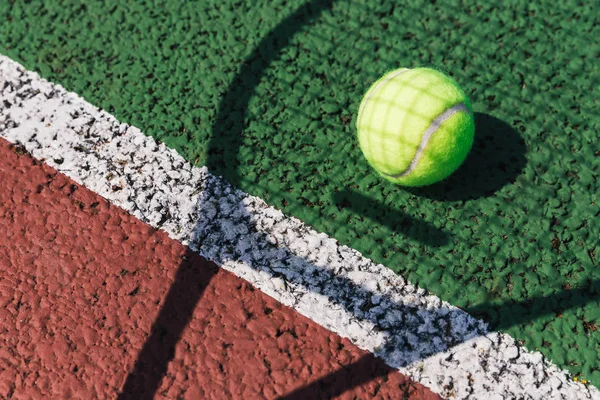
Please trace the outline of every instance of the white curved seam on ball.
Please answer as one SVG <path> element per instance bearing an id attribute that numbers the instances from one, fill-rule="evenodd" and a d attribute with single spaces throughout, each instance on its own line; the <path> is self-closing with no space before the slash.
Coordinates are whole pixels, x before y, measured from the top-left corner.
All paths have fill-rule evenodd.
<path id="1" fill-rule="evenodd" d="M 410 164 L 406 170 L 397 174 L 384 174 L 392 178 L 399 178 L 407 175 L 413 171 L 416 167 L 420 158 L 431 138 L 444 122 L 445 122 L 457 113 L 462 111 L 471 114 L 465 103 L 460 103 L 447 109 L 435 118 L 422 136 L 421 141 L 413 158 Z"/>
<path id="2" fill-rule="evenodd" d="M 389 81 L 405 72 L 410 71 L 406 67 L 405 69 L 401 69 L 392 74 L 387 78 L 376 85 L 373 89 L 368 92 L 367 96 L 361 104 L 358 114 L 359 117 L 356 125 L 360 126 L 360 122 L 362 118 L 362 112 L 364 108 L 370 99 L 377 90 Z"/>

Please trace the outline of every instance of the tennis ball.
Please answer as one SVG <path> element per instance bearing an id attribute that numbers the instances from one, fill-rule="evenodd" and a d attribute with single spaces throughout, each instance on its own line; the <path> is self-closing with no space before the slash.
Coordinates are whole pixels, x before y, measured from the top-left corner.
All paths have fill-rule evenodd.
<path id="1" fill-rule="evenodd" d="M 454 80 L 439 71 L 427 68 L 400 69 L 389 72 L 373 84 L 364 96 L 358 112 L 357 127 L 359 145 L 365 157 L 372 167 L 384 178 L 397 184 L 405 186 L 423 186 L 443 180 L 454 172 L 465 160 L 473 143 L 475 130 L 472 107 L 467 97 Z"/>

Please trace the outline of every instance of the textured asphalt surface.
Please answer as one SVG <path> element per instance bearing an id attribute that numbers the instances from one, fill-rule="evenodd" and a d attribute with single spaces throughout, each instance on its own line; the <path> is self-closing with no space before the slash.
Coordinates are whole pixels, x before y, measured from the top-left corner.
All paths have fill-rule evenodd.
<path id="1" fill-rule="evenodd" d="M 31 158 L 23 149 L 0 140 L 0 288 L 0 398 L 116 398 L 150 398 L 149 388 L 157 387 L 157 397 L 194 399 L 207 398 L 280 398 L 294 399 L 317 398 L 390 398 L 435 399 L 439 397 L 422 386 L 411 381 L 379 360 L 255 289 L 251 285 L 189 251 L 180 244 L 47 166 Z M 167 315 L 160 311 L 165 302 L 178 303 L 178 312 Z"/>
<path id="2" fill-rule="evenodd" d="M 30 151 L 33 155 L 147 224 L 201 254 L 264 293 L 359 347 L 379 356 L 391 367 L 396 368 L 445 397 L 458 398 L 581 399 L 598 397 L 597 389 L 577 382 L 548 362 L 540 353 L 528 351 L 508 335 L 487 331 L 484 323 L 406 281 L 382 265 L 376 264 L 356 251 L 269 206 L 262 200 L 235 189 L 203 168 L 193 167 L 170 149 L 57 85 L 45 81 L 0 55 L 0 135 L 18 146 L 14 150 L 18 155 Z M 147 339 L 140 345 L 124 387 L 125 393 L 133 393 L 141 387 L 148 392 L 163 393 L 162 384 L 167 380 L 172 355 L 194 318 L 197 302 L 202 302 L 208 290 L 194 278 L 194 268 L 180 268 L 173 278 L 160 312 L 156 309 Z M 365 367 L 371 356 L 365 356 L 312 382 L 294 396 L 306 397 L 306 391 L 324 392 L 323 383 L 336 382 L 349 371 L 357 375 L 335 391 L 355 390 L 376 375 L 388 372 Z M 125 294 L 137 297 L 143 288 L 134 285 Z M 144 251 L 152 252 L 161 247 L 161 241 L 152 242 Z"/>
<path id="3" fill-rule="evenodd" d="M 314 230 L 388 268 L 408 282 L 486 322 L 492 330 L 512 336 L 478 342 L 478 349 L 494 348 L 493 358 L 454 347 L 452 362 L 426 357 L 451 349 L 468 335 L 443 335 L 443 323 L 456 320 L 385 305 L 349 307 L 369 298 L 327 288 L 307 274 L 289 273 L 287 261 L 265 256 L 251 234 L 233 213 L 243 209 L 232 195 L 232 207 L 217 215 L 229 222 L 214 230 L 217 244 L 226 233 L 235 252 L 214 251 L 209 258 L 228 269 L 241 260 L 252 270 L 275 271 L 290 280 L 312 293 L 330 297 L 348 313 L 329 325 L 321 308 L 310 316 L 370 351 L 382 350 L 390 366 L 411 368 L 409 374 L 440 393 L 461 396 L 494 390 L 502 395 L 547 397 L 585 380 L 600 388 L 600 188 L 598 88 L 600 78 L 600 22 L 600 1 L 507 0 L 502 2 L 397 0 L 366 1 L 344 0 L 200 1 L 155 0 L 125 1 L 0 0 L 0 51 L 112 115 L 118 122 L 132 125 L 182 155 L 174 165 L 158 164 L 163 170 L 147 163 L 152 146 L 126 145 L 128 134 L 120 137 L 121 149 L 110 136 L 134 129 L 106 127 L 95 111 L 75 115 L 81 104 L 60 105 L 50 86 L 35 98 L 36 80 L 25 74 L 11 82 L 20 87 L 23 105 L 5 110 L 0 100 L 0 120 L 22 124 L 0 133 L 20 142 L 46 163 L 64 162 L 54 167 L 95 191 L 107 182 L 122 189 L 100 193 L 148 223 L 187 241 L 186 209 L 178 207 L 190 192 L 168 192 L 204 168 L 284 214 L 283 221 L 295 217 Z M 357 147 L 355 123 L 360 100 L 370 85 L 387 71 L 400 67 L 429 66 L 449 73 L 467 93 L 475 109 L 476 141 L 468 161 L 449 179 L 432 187 L 407 191 L 378 178 Z M 68 135 L 56 128 L 37 127 L 41 115 L 54 124 L 87 124 L 93 134 L 72 147 L 75 157 L 63 154 Z M 302 231 L 292 241 L 294 253 L 305 260 L 326 245 L 325 239 L 311 247 Z M 351 321 L 387 329 L 388 341 L 369 340 Z M 309 261 L 323 273 L 326 263 L 338 274 L 364 272 L 329 262 L 317 263 Z M 543 361 L 549 361 L 567 373 L 546 375 Z M 423 373 L 411 363 L 419 360 L 428 365 Z M 1 98 L 14 104 L 10 87 Z M 95 163 L 96 150 L 107 150 Z M 527 351 L 537 356 L 513 358 Z M 264 227 L 265 236 L 278 234 Z M 494 359 L 496 367 L 484 369 Z"/>

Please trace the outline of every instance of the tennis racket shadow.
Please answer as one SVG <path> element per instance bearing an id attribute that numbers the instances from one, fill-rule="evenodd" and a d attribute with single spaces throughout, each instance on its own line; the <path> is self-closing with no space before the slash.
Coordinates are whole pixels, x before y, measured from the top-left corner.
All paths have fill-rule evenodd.
<path id="1" fill-rule="evenodd" d="M 380 226 L 386 226 L 394 233 L 430 246 L 439 247 L 446 245 L 450 242 L 451 236 L 447 231 L 441 228 L 437 227 L 431 223 L 420 218 L 413 217 L 408 214 L 388 206 L 379 201 L 364 194 L 346 189 L 333 193 L 333 201 L 340 210 L 349 210 L 357 215 L 361 218 L 367 219 Z"/>
<path id="2" fill-rule="evenodd" d="M 233 79 L 220 104 L 209 145 L 206 163 L 212 173 L 223 177 L 235 188 L 241 179 L 238 173 L 238 153 L 244 128 L 244 117 L 251 99 L 264 71 L 298 31 L 332 7 L 334 0 L 313 0 L 298 9 L 275 28 L 247 58 L 240 71 Z M 148 338 L 139 353 L 137 359 L 124 384 L 118 399 L 149 399 L 154 398 L 174 356 L 175 348 L 208 286 L 218 272 L 217 268 L 198 255 L 196 250 L 189 250 L 179 268 Z M 372 292 L 345 277 L 313 264 L 284 247 L 278 247 L 270 253 L 266 250 L 272 245 L 267 232 L 250 232 L 252 246 L 257 252 L 271 254 L 253 267 L 286 279 L 298 286 L 325 296 L 355 318 L 377 323 L 367 312 L 358 315 L 353 303 L 347 303 L 346 293 L 352 293 L 354 298 L 364 298 L 366 303 L 373 296 Z M 389 366 L 376 356 L 367 355 L 351 364 L 290 394 L 284 398 L 306 398 L 340 394 L 370 380 L 391 373 L 399 365 Z M 450 236 L 429 223 L 408 216 L 397 210 L 374 208 L 382 213 L 369 214 L 374 201 L 361 194 L 349 192 L 336 195 L 341 206 L 365 210 L 364 216 L 420 241 L 433 245 L 446 243 Z M 215 237 L 227 237 L 221 230 L 239 218 L 248 218 L 250 214 L 240 197 L 240 211 L 233 221 L 227 219 L 216 222 L 214 226 L 196 226 L 196 240 L 208 229 L 216 229 Z M 392 298 L 384 296 L 381 301 L 388 309 L 403 313 L 413 312 Z M 395 349 L 404 339 L 406 327 L 401 327 L 397 335 L 390 333 L 386 345 Z M 426 351 L 401 360 L 402 366 L 430 355 Z M 214 196 L 198 203 L 198 210 L 205 210 L 215 206 Z M 463 316 L 465 312 L 452 307 L 445 315 Z M 312 271 L 311 281 L 297 280 L 306 271 Z M 322 288 L 312 285 L 314 276 L 321 276 Z M 206 215 L 199 215 L 198 224 L 204 224 L 212 219 Z M 289 265 L 278 267 L 282 259 L 288 260 L 296 269 L 289 270 Z M 471 336 L 481 334 L 479 323 L 475 322 Z M 440 191 L 448 199 L 453 192 L 444 189 Z M 477 188 L 469 194 L 485 193 L 486 189 Z M 486 160 L 476 160 L 475 164 L 483 164 Z M 465 319 L 473 319 L 466 314 Z"/>
<path id="3" fill-rule="evenodd" d="M 499 304 L 490 301 L 462 309 L 471 315 L 489 323 L 495 330 L 505 330 L 515 326 L 526 324 L 539 319 L 553 320 L 565 310 L 581 308 L 590 303 L 600 301 L 600 280 L 586 279 L 575 288 L 558 290 L 555 294 L 535 297 L 521 301 L 509 301 Z M 589 324 L 591 330 L 599 329 L 595 324 Z M 588 329 L 584 320 L 582 324 L 584 329 Z"/>
<path id="4" fill-rule="evenodd" d="M 329 238 L 323 248 L 329 248 L 327 256 L 298 254 L 285 243 L 290 237 L 279 238 L 259 221 L 267 206 L 236 189 L 222 179 L 209 178 L 202 184 L 205 194 L 197 204 L 196 225 L 189 249 L 184 256 L 148 336 L 123 386 L 119 399 L 153 399 L 175 356 L 175 350 L 192 318 L 219 269 L 209 258 L 223 265 L 229 263 L 238 264 L 242 254 L 247 266 L 274 280 L 280 280 L 296 298 L 302 293 L 319 296 L 329 301 L 321 306 L 325 315 L 327 309 L 340 310 L 340 317 L 349 323 L 354 320 L 360 321 L 360 325 L 377 327 L 384 321 L 395 321 L 399 317 L 412 321 L 409 315 L 416 315 L 414 306 L 398 299 L 397 292 L 375 292 L 334 267 L 323 266 L 321 258 L 339 259 L 342 265 L 356 263 L 356 254 L 338 244 L 332 249 Z M 383 331 L 379 354 L 364 353 L 323 377 L 291 391 L 282 397 L 288 399 L 331 398 L 378 378 L 397 373 L 396 369 L 438 353 L 442 349 L 416 345 L 412 339 L 420 337 L 422 326 L 428 321 L 444 319 L 460 319 L 468 328 L 459 335 L 452 332 L 433 332 L 444 351 L 462 341 L 484 334 L 485 325 L 457 308 L 442 305 L 438 310 L 421 310 L 418 316 L 421 322 L 393 323 L 398 326 Z M 407 349 L 394 365 L 389 365 L 380 357 L 400 349 Z M 405 393 L 412 393 L 423 388 L 408 379 L 401 379 L 402 385 L 399 389 Z M 307 227 L 299 223 L 285 230 L 303 230 Z M 277 221 L 277 217 L 268 217 L 267 225 Z M 382 280 L 381 275 L 373 273 L 371 279 Z M 228 352 L 241 351 L 236 349 L 235 342 Z M 378 295 L 377 305 L 371 300 Z M 232 230 L 243 234 L 231 235 Z M 260 282 L 250 282 L 260 287 Z"/>
<path id="5" fill-rule="evenodd" d="M 301 293 L 310 293 L 328 299 L 329 309 L 339 309 L 343 318 L 359 321 L 362 326 L 372 326 L 383 333 L 381 345 L 375 354 L 366 354 L 317 379 L 280 397 L 282 399 L 331 398 L 378 378 L 387 376 L 415 362 L 447 351 L 464 342 L 487 334 L 489 329 L 502 330 L 542 318 L 551 318 L 561 310 L 582 307 L 590 302 L 600 300 L 600 281 L 591 281 L 571 290 L 561 290 L 551 295 L 536 297 L 518 302 L 512 301 L 499 304 L 493 300 L 461 310 L 444 304 L 439 307 L 418 309 L 398 296 L 404 290 L 400 288 L 387 292 L 375 291 L 351 279 L 349 274 L 324 266 L 314 256 L 298 254 L 266 228 L 257 219 L 264 211 L 264 207 L 222 180 L 214 179 L 198 205 L 197 225 L 191 240 L 194 248 L 188 250 L 184 256 L 149 335 L 125 383 L 119 399 L 150 399 L 154 397 L 175 355 L 175 349 L 208 287 L 220 269 L 206 259 L 215 259 L 221 264 L 238 263 L 240 254 L 246 254 L 245 263 L 252 269 L 284 282 L 297 297 Z M 348 257 L 356 262 L 353 252 L 344 255 L 342 245 L 330 251 L 330 257 Z M 406 380 L 400 390 L 411 393 L 422 389 Z M 433 326 L 448 326 L 450 330 L 422 332 L 422 327 L 429 324 Z M 421 338 L 428 343 L 438 343 L 435 347 L 414 342 L 415 338 Z M 227 213 L 220 212 L 224 205 L 214 199 L 226 199 Z M 231 229 L 245 233 L 241 235 L 231 235 Z M 398 321 L 392 326 L 386 326 L 386 321 Z M 374 296 L 378 297 L 377 304 L 371 303 Z M 390 353 L 403 354 L 390 358 Z M 211 253 L 202 254 L 202 248 Z M 461 321 L 458 325 L 448 321 Z M 251 254 L 260 254 L 256 259 Z M 375 279 L 382 280 L 378 274 Z"/>

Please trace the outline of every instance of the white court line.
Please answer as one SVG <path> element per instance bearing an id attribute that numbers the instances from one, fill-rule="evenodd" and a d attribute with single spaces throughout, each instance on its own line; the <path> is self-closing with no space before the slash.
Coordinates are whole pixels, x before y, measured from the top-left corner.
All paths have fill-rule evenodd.
<path id="1" fill-rule="evenodd" d="M 485 324 L 462 311 L 410 284 L 384 266 L 374 263 L 354 250 L 267 205 L 264 201 L 235 189 L 203 168 L 193 167 L 173 150 L 145 135 L 137 128 L 119 122 L 112 116 L 58 85 L 50 83 L 0 54 L 0 136 L 13 143 L 22 145 L 34 156 L 147 223 L 166 232 L 202 255 L 249 282 L 265 293 L 323 326 L 382 358 L 386 363 L 445 397 L 464 399 L 600 399 L 600 393 L 596 388 L 575 382 L 565 373 L 550 363 L 538 352 L 530 352 L 520 346 L 507 334 L 488 332 Z"/>

